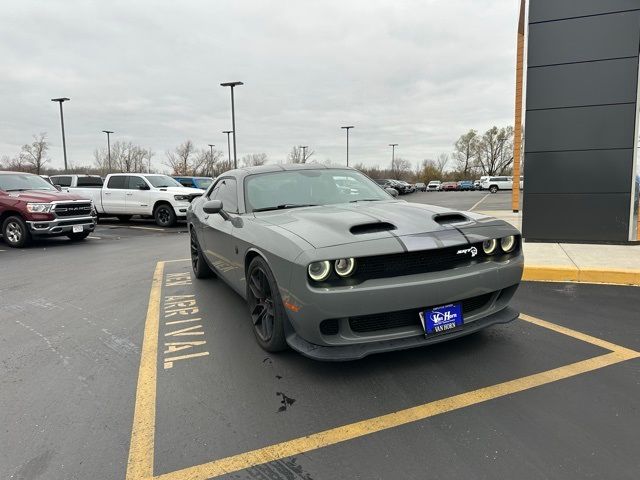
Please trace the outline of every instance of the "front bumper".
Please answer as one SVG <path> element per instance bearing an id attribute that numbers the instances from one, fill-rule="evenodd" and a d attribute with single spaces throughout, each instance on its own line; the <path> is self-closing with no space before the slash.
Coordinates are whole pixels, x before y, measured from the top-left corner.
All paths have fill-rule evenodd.
<path id="1" fill-rule="evenodd" d="M 33 236 L 51 236 L 66 235 L 73 232 L 73 226 L 82 225 L 84 231 L 92 231 L 95 229 L 96 221 L 95 217 L 91 216 L 85 216 L 87 217 L 67 218 L 56 218 L 52 220 L 47 220 L 27 221 L 30 232 Z"/>

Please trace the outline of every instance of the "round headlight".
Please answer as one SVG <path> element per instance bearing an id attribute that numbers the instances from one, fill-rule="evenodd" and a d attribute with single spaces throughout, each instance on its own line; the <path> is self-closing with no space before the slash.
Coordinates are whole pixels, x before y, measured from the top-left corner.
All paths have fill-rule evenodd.
<path id="1" fill-rule="evenodd" d="M 508 236 L 503 238 L 502 238 L 500 242 L 501 243 L 501 247 L 504 252 L 507 253 L 511 252 L 515 248 L 516 244 L 515 236 Z"/>
<path id="2" fill-rule="evenodd" d="M 495 239 L 490 239 L 492 240 L 487 240 L 483 241 L 482 247 L 485 254 L 489 255 L 493 254 L 496 250 L 497 249 L 498 241 Z"/>
<path id="3" fill-rule="evenodd" d="M 310 278 L 315 281 L 322 281 L 326 279 L 329 275 L 331 270 L 331 265 L 329 261 L 320 261 L 311 263 L 308 267 L 308 273 Z"/>
<path id="4" fill-rule="evenodd" d="M 355 260 L 352 258 L 344 258 L 334 261 L 334 267 L 337 274 L 342 277 L 346 277 L 352 274 L 355 268 Z"/>

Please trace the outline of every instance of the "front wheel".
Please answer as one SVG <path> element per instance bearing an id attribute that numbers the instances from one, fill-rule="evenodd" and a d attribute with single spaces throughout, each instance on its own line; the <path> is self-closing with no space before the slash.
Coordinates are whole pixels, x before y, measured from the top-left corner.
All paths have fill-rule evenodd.
<path id="1" fill-rule="evenodd" d="M 23 219 L 18 216 L 11 216 L 6 218 L 2 225 L 2 232 L 5 243 L 12 248 L 20 248 L 25 246 L 31 241 L 31 236 L 27 226 Z"/>
<path id="2" fill-rule="evenodd" d="M 496 194 L 499 189 L 498 186 L 494 185 L 492 185 L 489 189 L 490 193 Z"/>
<path id="3" fill-rule="evenodd" d="M 247 299 L 254 332 L 257 341 L 264 350 L 271 352 L 283 351 L 287 348 L 284 330 L 284 324 L 286 316 L 275 278 L 263 258 L 255 257 L 249 265 L 247 276 Z"/>
<path id="4" fill-rule="evenodd" d="M 154 214 L 154 218 L 157 225 L 161 227 L 170 227 L 175 225 L 177 218 L 174 210 L 172 206 L 167 204 L 161 204 L 155 209 Z"/>
<path id="5" fill-rule="evenodd" d="M 80 241 L 85 239 L 89 236 L 91 232 L 89 231 L 84 231 L 80 233 L 71 233 L 66 236 L 72 241 Z"/>

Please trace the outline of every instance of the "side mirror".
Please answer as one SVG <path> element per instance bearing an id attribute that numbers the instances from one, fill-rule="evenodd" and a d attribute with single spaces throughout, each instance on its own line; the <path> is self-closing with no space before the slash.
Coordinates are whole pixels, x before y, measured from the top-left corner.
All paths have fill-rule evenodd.
<path id="1" fill-rule="evenodd" d="M 208 214 L 220 214 L 226 221 L 230 218 L 228 214 L 223 209 L 223 204 L 221 200 L 208 200 L 203 206 L 203 211 Z"/>
<path id="2" fill-rule="evenodd" d="M 397 197 L 398 195 L 398 191 L 395 189 L 390 187 L 386 187 L 385 190 L 386 192 L 394 197 Z"/>
<path id="3" fill-rule="evenodd" d="M 141 184 L 138 186 L 139 190 L 150 190 L 150 187 L 146 184 Z"/>

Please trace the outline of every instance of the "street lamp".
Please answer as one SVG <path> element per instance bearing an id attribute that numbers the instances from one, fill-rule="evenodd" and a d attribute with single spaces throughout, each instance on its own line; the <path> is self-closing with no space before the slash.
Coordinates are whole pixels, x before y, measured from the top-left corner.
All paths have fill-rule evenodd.
<path id="1" fill-rule="evenodd" d="M 108 163 L 109 173 L 113 172 L 112 171 L 111 157 L 110 146 L 110 134 L 114 133 L 113 131 L 103 130 L 102 132 L 106 133 L 107 134 L 108 152 Z"/>
<path id="2" fill-rule="evenodd" d="M 221 132 L 227 134 L 228 148 L 229 162 L 229 166 L 231 163 L 231 154 L 230 143 L 230 139 L 229 135 L 234 131 L 225 131 Z"/>
<path id="3" fill-rule="evenodd" d="M 216 145 L 214 144 L 208 144 L 208 145 L 210 148 L 210 160 L 207 173 L 211 176 L 211 167 L 213 164 L 213 147 Z"/>
<path id="4" fill-rule="evenodd" d="M 342 126 L 341 129 L 345 129 L 346 131 L 346 166 L 349 166 L 349 130 L 355 127 L 353 126 Z"/>
<path id="5" fill-rule="evenodd" d="M 243 82 L 239 81 L 232 82 L 228 82 L 219 84 L 224 87 L 230 87 L 231 91 L 231 96 L 232 118 L 232 126 L 234 150 L 234 168 L 237 168 L 236 133 L 235 119 L 234 98 L 234 87 L 243 85 Z"/>
<path id="6" fill-rule="evenodd" d="M 58 102 L 59 104 L 61 122 L 62 132 L 63 151 L 64 159 L 64 166 L 65 174 L 67 171 L 67 159 L 66 146 L 65 133 L 64 126 L 63 111 L 62 103 L 71 99 L 64 97 L 57 98 L 51 99 L 52 102 Z"/>
<path id="7" fill-rule="evenodd" d="M 307 150 L 308 146 L 300 146 L 303 152 L 302 157 L 302 162 L 300 163 L 305 163 L 306 157 L 306 148 Z"/>
<path id="8" fill-rule="evenodd" d="M 394 164 L 395 158 L 395 147 L 399 145 L 396 143 L 392 144 L 389 144 L 389 146 L 392 146 L 392 169 Z"/>

